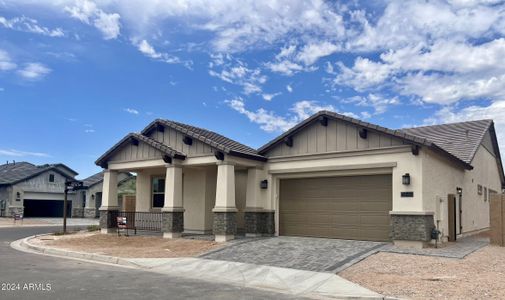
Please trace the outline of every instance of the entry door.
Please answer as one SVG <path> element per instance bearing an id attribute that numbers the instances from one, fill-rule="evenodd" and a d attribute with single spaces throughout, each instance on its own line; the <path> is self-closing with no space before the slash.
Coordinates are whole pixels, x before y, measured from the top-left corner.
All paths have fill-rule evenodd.
<path id="1" fill-rule="evenodd" d="M 456 234 L 457 236 L 456 229 L 457 225 L 456 224 L 457 215 L 456 204 L 456 196 L 453 194 L 449 194 L 448 197 L 448 222 L 449 230 L 448 237 L 449 241 L 456 241 Z"/>

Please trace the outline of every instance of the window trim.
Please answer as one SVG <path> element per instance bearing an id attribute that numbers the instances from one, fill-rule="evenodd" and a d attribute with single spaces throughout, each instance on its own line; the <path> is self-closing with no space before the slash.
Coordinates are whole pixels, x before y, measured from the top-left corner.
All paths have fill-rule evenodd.
<path id="1" fill-rule="evenodd" d="M 165 193 L 165 191 L 161 193 L 162 192 L 154 192 L 154 180 L 157 179 L 161 179 L 166 180 L 166 176 L 164 175 L 152 175 L 151 178 L 151 185 L 150 183 L 151 191 L 151 199 L 150 203 L 151 209 L 153 209 L 157 210 L 163 208 L 163 206 L 159 207 L 155 207 L 154 204 L 154 195 L 164 195 Z"/>

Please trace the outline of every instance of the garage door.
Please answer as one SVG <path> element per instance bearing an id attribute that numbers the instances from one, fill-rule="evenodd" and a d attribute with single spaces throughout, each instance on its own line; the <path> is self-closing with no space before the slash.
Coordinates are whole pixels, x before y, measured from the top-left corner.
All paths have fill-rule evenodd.
<path id="1" fill-rule="evenodd" d="M 24 217 L 63 217 L 63 201 L 59 200 L 36 200 L 24 199 Z M 72 204 L 70 200 L 67 204 L 67 216 L 70 217 L 71 215 L 71 208 Z"/>
<path id="2" fill-rule="evenodd" d="M 332 177 L 316 178 L 290 179 L 281 180 L 280 187 L 279 229 L 281 235 L 306 236 L 381 241 L 390 240 L 390 219 L 389 212 L 392 208 L 392 180 L 391 175 L 370 175 L 368 176 Z"/>

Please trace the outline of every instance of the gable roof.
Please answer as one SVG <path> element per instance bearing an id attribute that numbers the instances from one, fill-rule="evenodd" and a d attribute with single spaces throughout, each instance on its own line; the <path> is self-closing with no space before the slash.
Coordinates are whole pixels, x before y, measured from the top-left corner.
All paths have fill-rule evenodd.
<path id="1" fill-rule="evenodd" d="M 102 166 L 113 154 L 127 143 L 129 143 L 133 140 L 141 141 L 149 145 L 167 155 L 173 158 L 180 159 L 185 159 L 187 155 L 155 140 L 143 135 L 136 133 L 130 133 L 127 135 L 101 156 L 95 161 L 96 165 Z"/>
<path id="2" fill-rule="evenodd" d="M 492 120 L 480 120 L 476 121 L 471 121 L 455 123 L 409 128 L 399 129 L 406 133 L 430 140 L 435 143 L 448 152 L 466 162 L 471 163 L 486 133 L 493 122 Z"/>
<path id="3" fill-rule="evenodd" d="M 101 171 L 86 178 L 82 180 L 83 184 L 86 188 L 89 188 L 93 186 L 102 182 L 103 182 L 103 171 Z M 133 175 L 127 172 L 124 174 L 127 174 L 127 177 L 118 182 L 118 186 L 119 185 L 130 178 L 134 176 Z"/>
<path id="4" fill-rule="evenodd" d="M 320 117 L 326 117 L 342 121 L 370 130 L 398 138 L 410 144 L 418 146 L 425 146 L 430 148 L 436 152 L 440 153 L 452 160 L 461 165 L 466 169 L 473 169 L 470 163 L 463 160 L 459 157 L 442 148 L 441 146 L 426 138 L 421 136 L 413 135 L 407 132 L 400 130 L 394 130 L 374 124 L 366 122 L 330 111 L 320 111 L 295 126 L 258 149 L 259 154 L 264 154 L 286 138 L 298 132 Z"/>
<path id="5" fill-rule="evenodd" d="M 178 122 L 162 119 L 157 119 L 152 122 L 141 132 L 143 135 L 147 135 L 159 125 L 162 125 L 171 128 L 198 140 L 214 148 L 224 152 L 230 155 L 249 158 L 262 161 L 266 161 L 265 157 L 259 154 L 257 150 L 209 130 Z"/>
<path id="6" fill-rule="evenodd" d="M 53 171 L 58 173 L 65 177 L 70 179 L 79 174 L 73 170 L 65 165 L 60 163 L 56 164 L 35 165 L 28 162 L 17 162 L 15 163 L 11 163 L 0 165 L 0 185 L 10 185 L 15 184 L 20 182 L 34 177 L 48 171 Z M 65 173 L 59 168 L 65 169 L 66 171 Z M 68 175 L 68 173 L 72 174 L 73 176 Z"/>
<path id="7" fill-rule="evenodd" d="M 502 188 L 505 188 L 505 178 L 504 171 L 497 139 L 493 120 L 487 119 L 482 120 L 470 121 L 446 124 L 426 126 L 402 129 L 401 130 L 410 134 L 429 139 L 453 155 L 470 164 L 473 160 L 487 132 L 490 131 L 491 139 L 496 157 L 496 161 L 499 169 Z"/>

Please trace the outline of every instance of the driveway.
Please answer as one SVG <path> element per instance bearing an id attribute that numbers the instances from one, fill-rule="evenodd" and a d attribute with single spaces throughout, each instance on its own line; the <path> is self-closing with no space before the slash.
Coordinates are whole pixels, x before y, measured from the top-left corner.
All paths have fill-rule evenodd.
<path id="1" fill-rule="evenodd" d="M 201 258 L 256 264 L 321 272 L 327 272 L 336 273 L 342 270 L 376 252 L 387 244 L 382 242 L 360 241 L 318 238 L 296 237 L 273 237 L 267 238 L 245 239 L 241 241 L 232 242 L 230 246 L 204 254 Z"/>

